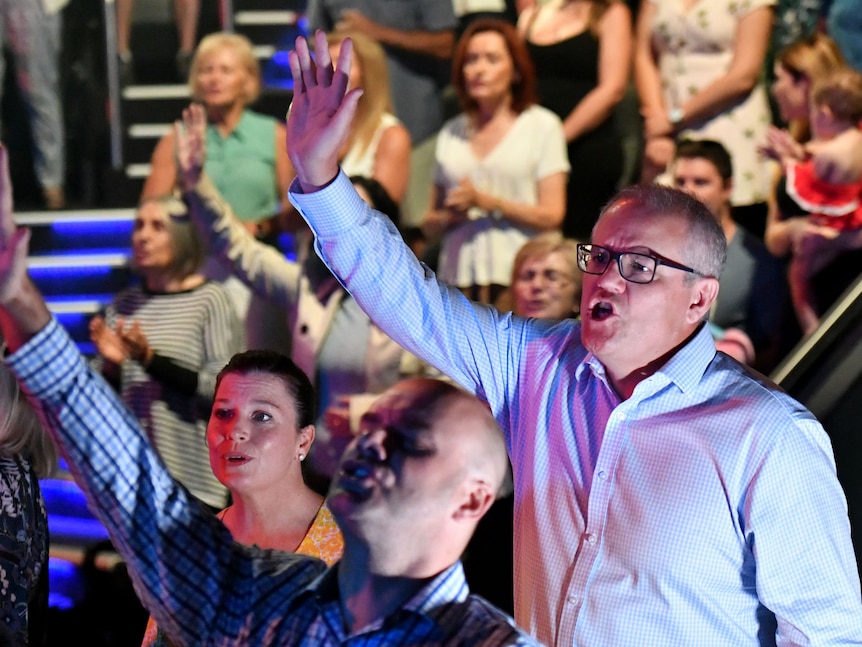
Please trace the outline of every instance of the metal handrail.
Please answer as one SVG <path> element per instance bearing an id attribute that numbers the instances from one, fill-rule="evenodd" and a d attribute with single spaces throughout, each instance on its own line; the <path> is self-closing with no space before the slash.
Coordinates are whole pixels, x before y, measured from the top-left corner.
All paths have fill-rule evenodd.
<path id="1" fill-rule="evenodd" d="M 110 158 L 111 168 L 116 171 L 121 169 L 123 161 L 122 129 L 119 70 L 117 36 L 117 25 L 115 0 L 105 0 L 103 7 L 104 12 L 106 68 L 108 95 L 108 113 L 110 140 Z"/>

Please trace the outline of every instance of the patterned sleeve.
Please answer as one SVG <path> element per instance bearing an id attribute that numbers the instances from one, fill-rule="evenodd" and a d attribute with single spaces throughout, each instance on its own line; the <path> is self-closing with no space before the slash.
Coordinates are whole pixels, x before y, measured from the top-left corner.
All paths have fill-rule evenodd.
<path id="1" fill-rule="evenodd" d="M 308 532 L 296 551 L 297 553 L 316 557 L 322 560 L 329 566 L 338 561 L 342 556 L 344 547 L 342 534 L 333 516 L 326 503 L 324 502 L 318 512 Z"/>

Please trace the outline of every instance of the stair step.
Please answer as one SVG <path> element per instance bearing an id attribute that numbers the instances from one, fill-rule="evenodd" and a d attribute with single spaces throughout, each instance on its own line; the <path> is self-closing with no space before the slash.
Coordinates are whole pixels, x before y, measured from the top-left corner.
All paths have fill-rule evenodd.
<path id="1" fill-rule="evenodd" d="M 257 25 L 274 25 L 282 27 L 297 24 L 301 15 L 297 12 L 288 10 L 245 10 L 234 13 L 234 25 L 237 30 L 240 26 Z"/>
<path id="2" fill-rule="evenodd" d="M 49 255 L 31 255 L 28 259 L 28 268 L 33 269 L 60 268 L 88 268 L 92 267 L 101 268 L 105 267 L 116 268 L 123 268 L 128 266 L 129 256 L 127 252 L 91 252 L 89 253 L 60 253 Z"/>

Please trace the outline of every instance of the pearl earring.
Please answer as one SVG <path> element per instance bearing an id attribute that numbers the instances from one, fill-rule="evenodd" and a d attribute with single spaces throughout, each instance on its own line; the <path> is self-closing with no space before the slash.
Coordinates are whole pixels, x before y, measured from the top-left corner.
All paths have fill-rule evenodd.
<path id="1" fill-rule="evenodd" d="M 298 456 L 298 458 L 300 462 L 304 461 L 305 457 L 305 454 L 301 453 Z"/>

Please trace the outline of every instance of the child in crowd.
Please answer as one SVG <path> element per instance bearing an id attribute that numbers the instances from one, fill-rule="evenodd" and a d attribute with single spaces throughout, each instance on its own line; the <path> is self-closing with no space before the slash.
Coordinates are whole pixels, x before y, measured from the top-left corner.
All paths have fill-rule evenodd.
<path id="1" fill-rule="evenodd" d="M 762 149 L 765 155 L 782 162 L 785 179 L 776 199 L 783 218 L 805 214 L 809 216 L 807 233 L 794 248 L 789 270 L 789 280 L 793 305 L 803 334 L 809 335 L 819 326 L 819 315 L 815 296 L 811 287 L 811 278 L 848 248 L 848 241 L 862 234 L 862 182 L 840 184 L 821 181 L 815 173 L 812 160 L 807 150 L 790 137 L 786 131 L 771 129 L 766 145 Z M 851 129 L 857 129 L 862 121 L 862 74 L 849 68 L 839 68 L 814 82 L 810 100 L 811 146 L 829 140 Z"/>

